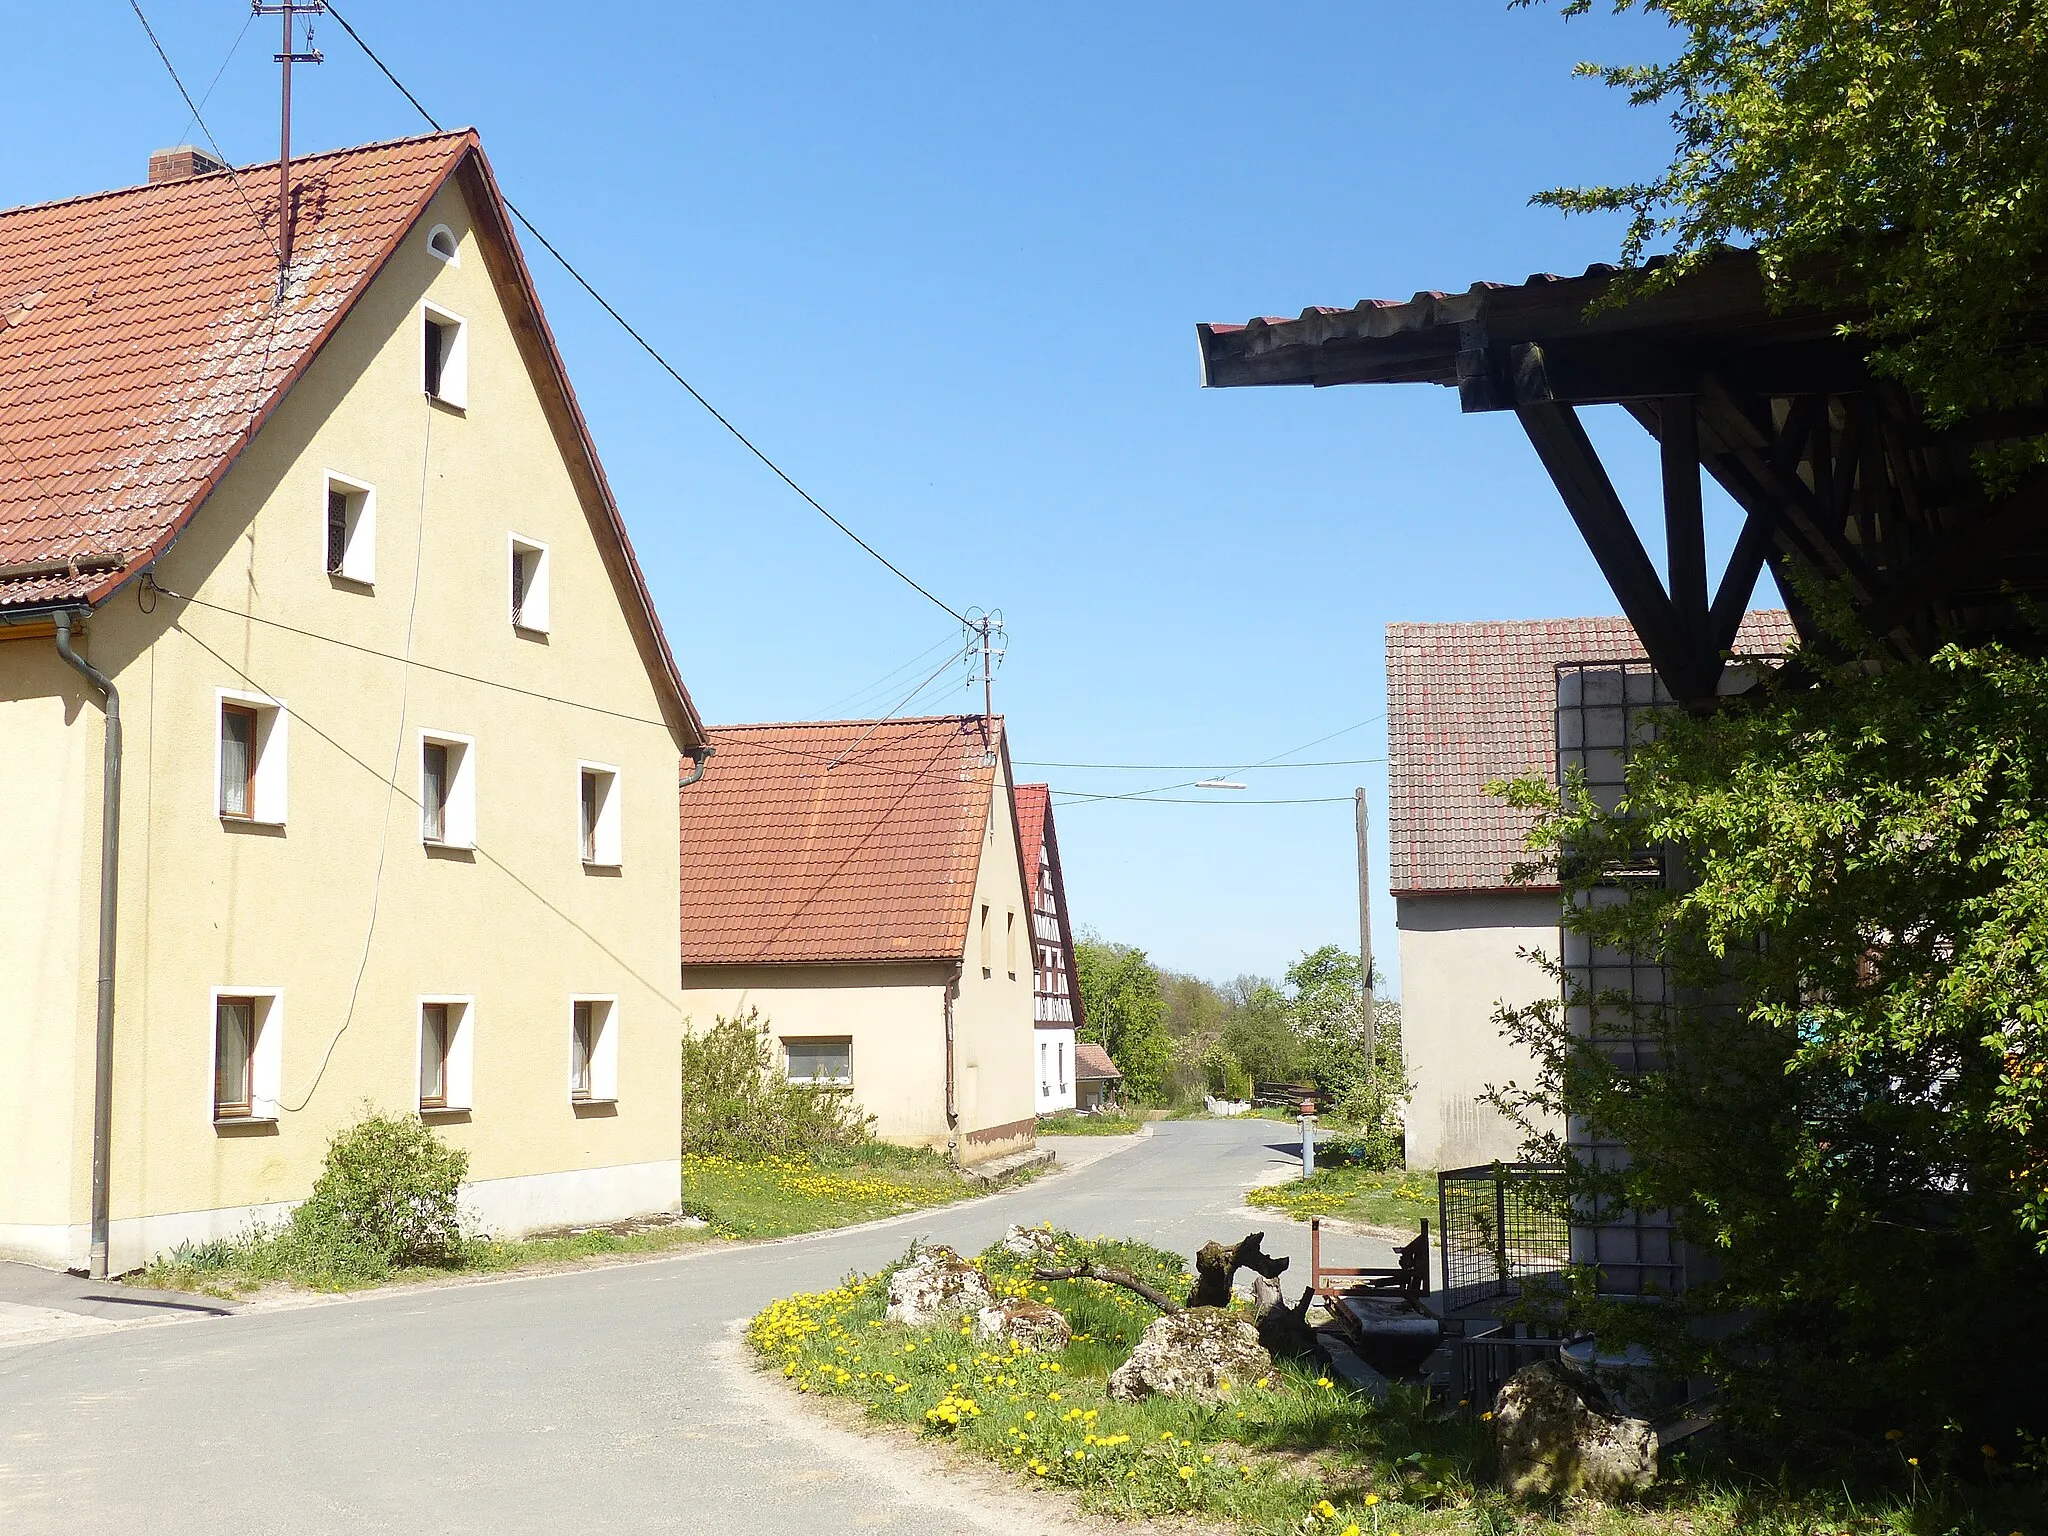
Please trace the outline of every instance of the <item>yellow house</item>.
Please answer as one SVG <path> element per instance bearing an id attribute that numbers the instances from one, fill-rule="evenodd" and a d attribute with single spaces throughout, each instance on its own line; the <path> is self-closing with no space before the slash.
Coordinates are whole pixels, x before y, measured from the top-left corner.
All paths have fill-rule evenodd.
<path id="1" fill-rule="evenodd" d="M 713 727 L 718 770 L 682 796 L 684 997 L 695 1029 L 754 1008 L 790 1078 L 850 1091 L 887 1141 L 943 1149 L 964 1165 L 1028 1148 L 1035 1143 L 1034 946 L 1008 752 L 1001 719 L 976 716 Z"/>
<path id="2" fill-rule="evenodd" d="M 501 1232 L 657 1210 L 679 1199 L 677 782 L 683 755 L 702 768 L 705 736 L 675 667 L 478 141 L 457 132 L 295 161 L 290 271 L 280 274 L 276 168 L 227 171 L 190 149 L 157 155 L 148 185 L 0 214 L 0 1003 L 0 1252 L 54 1265 L 124 1269 L 177 1242 L 229 1235 L 307 1195 L 330 1136 L 372 1106 L 422 1115 L 471 1158 L 466 1207 Z"/>

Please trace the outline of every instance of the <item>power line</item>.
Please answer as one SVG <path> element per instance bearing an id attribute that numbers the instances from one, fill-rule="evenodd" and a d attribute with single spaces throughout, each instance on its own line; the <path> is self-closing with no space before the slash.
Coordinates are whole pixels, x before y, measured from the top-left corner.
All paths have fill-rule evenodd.
<path id="1" fill-rule="evenodd" d="M 203 109 L 237 53 L 250 27 L 256 18 L 256 13 L 252 10 L 246 17 L 231 46 L 198 102 L 198 108 Z M 196 114 L 178 131 L 177 140 L 182 141 L 185 134 L 197 121 Z"/>
<path id="2" fill-rule="evenodd" d="M 1218 769 L 1217 763 L 1137 764 L 1094 763 L 1015 759 L 1016 766 L 1113 771 L 1189 771 Z M 1387 758 L 1383 756 L 1357 759 L 1302 762 L 1273 762 L 1257 766 L 1261 772 L 1270 769 L 1312 769 L 1380 764 L 1387 762 Z"/>
<path id="3" fill-rule="evenodd" d="M 1381 712 L 1297 747 L 1278 753 L 1258 762 L 1234 764 L 1220 770 L 1225 775 L 1278 765 L 1281 760 L 1369 725 L 1384 717 Z M 1162 785 L 1130 792 L 1081 795 L 1072 791 L 1079 799 L 1094 800 L 1148 799 L 1168 794 L 1176 790 L 1196 787 L 1200 780 L 1191 780 Z M 1211 765 L 1201 765 L 1201 772 L 1215 771 Z M 1240 802 L 1245 803 L 1281 803 L 1277 802 Z"/>
<path id="4" fill-rule="evenodd" d="M 128 0 L 131 8 L 176 87 L 224 168 L 255 221 L 257 229 L 282 263 L 281 249 L 265 228 L 260 214 L 242 184 L 241 180 L 178 74 L 137 0 Z"/>
<path id="5" fill-rule="evenodd" d="M 814 497 L 719 410 L 600 293 L 509 198 L 504 199 L 507 210 L 617 324 L 716 421 L 790 489 L 897 578 L 960 623 L 968 626 L 969 620 L 896 565 Z M 447 131 L 361 37 L 333 4 L 327 5 L 327 12 L 362 50 L 366 57 L 438 133 Z"/>

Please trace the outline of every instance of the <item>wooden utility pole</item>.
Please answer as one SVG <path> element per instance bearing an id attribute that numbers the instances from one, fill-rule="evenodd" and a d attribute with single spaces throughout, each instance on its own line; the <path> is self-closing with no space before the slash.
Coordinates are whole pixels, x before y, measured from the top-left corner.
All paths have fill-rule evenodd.
<path id="1" fill-rule="evenodd" d="M 1356 849 L 1362 997 L 1366 1059 L 1370 1069 L 1376 1058 L 1376 1009 L 1373 979 L 1373 961 L 1370 920 L 1368 812 L 1365 789 L 1361 787 L 1355 790 Z"/>

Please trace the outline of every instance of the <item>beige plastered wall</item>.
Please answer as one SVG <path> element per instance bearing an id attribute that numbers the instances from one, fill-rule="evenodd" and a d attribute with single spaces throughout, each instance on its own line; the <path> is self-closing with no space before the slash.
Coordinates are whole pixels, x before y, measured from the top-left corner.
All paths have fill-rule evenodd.
<path id="1" fill-rule="evenodd" d="M 329 1138 L 371 1105 L 393 1112 L 417 1107 L 419 999 L 428 994 L 470 997 L 474 1102 L 436 1124 L 470 1159 L 469 1209 L 500 1232 L 660 1208 L 678 1200 L 679 876 L 675 807 L 679 744 L 503 311 L 459 189 L 448 185 L 157 569 L 159 584 L 213 606 L 121 592 L 90 618 L 82 649 L 118 682 L 127 716 L 112 1194 L 116 1269 L 183 1239 L 226 1234 L 307 1194 Z M 100 713 L 42 641 L 0 646 L 0 799 L 15 848 L 0 914 L 0 1093 L 0 1248 L 49 1262 L 77 1262 L 86 1251 Z M 213 988 L 282 988 L 281 1111 L 273 1124 L 215 1126 L 211 1111 Z M 216 814 L 217 689 L 269 694 L 289 711 L 287 810 L 283 826 L 233 825 Z M 432 850 L 421 842 L 418 802 L 422 729 L 475 738 L 475 850 Z M 323 567 L 326 471 L 375 486 L 375 584 L 333 579 Z M 568 1085 L 573 997 L 616 998 L 617 1103 L 574 1107 Z M 427 402 L 421 388 L 422 302 L 429 299 L 468 322 L 467 410 Z M 623 856 L 617 869 L 589 870 L 579 860 L 578 762 L 618 769 Z M 511 532 L 550 548 L 550 633 L 516 634 L 508 611 Z M 459 237 L 458 265 L 431 256 L 425 237 L 443 222 Z"/>
<path id="2" fill-rule="evenodd" d="M 1536 1067 L 1526 1052 L 1501 1036 L 1493 1016 L 1502 1002 L 1520 1006 L 1555 994 L 1555 982 L 1519 952 L 1528 949 L 1555 956 L 1558 939 L 1558 899 L 1555 894 L 1515 893 L 1400 896 L 1396 900 L 1402 986 L 1401 1010 L 1404 1059 L 1414 1091 L 1406 1112 L 1406 1151 L 1411 1168 L 1459 1168 L 1518 1157 L 1521 1131 L 1483 1099 L 1489 1087 L 1532 1083 Z"/>
<path id="3" fill-rule="evenodd" d="M 1031 948 L 1008 784 L 999 779 L 984 837 L 965 951 L 957 964 L 691 966 L 685 969 L 685 1004 L 695 1031 L 754 1008 L 779 1055 L 782 1041 L 803 1036 L 850 1039 L 854 1097 L 876 1120 L 877 1135 L 899 1144 L 948 1150 L 963 1164 L 979 1163 L 1035 1144 L 1035 1096 Z M 945 1004 L 949 987 L 958 987 L 953 1003 L 955 1125 L 947 1122 Z M 988 906 L 992 927 L 987 974 L 981 963 L 981 909 Z M 1013 969 L 1005 934 L 1013 913 L 1017 932 Z"/>

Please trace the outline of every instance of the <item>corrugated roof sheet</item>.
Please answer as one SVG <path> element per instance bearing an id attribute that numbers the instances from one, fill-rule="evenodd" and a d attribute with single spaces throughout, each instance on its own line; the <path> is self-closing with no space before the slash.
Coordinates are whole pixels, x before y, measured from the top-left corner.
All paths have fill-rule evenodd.
<path id="1" fill-rule="evenodd" d="M 1555 784 L 1555 669 L 1560 663 L 1638 659 L 1643 649 L 1628 621 L 1621 616 L 1525 621 L 1388 625 L 1386 639 L 1388 691 L 1390 885 L 1395 894 L 1510 890 L 1509 871 L 1528 857 L 1523 845 L 1535 813 L 1514 809 L 1484 792 L 1487 782 L 1536 774 Z M 1796 640 L 1789 617 L 1782 609 L 1748 613 L 1737 636 L 1736 650 L 1749 655 L 1782 655 Z"/>
<path id="2" fill-rule="evenodd" d="M 292 286 L 278 303 L 275 174 L 253 167 L 0 212 L 0 573 L 26 565 L 37 569 L 0 578 L 0 607 L 99 597 L 119 584 L 123 570 L 155 553 L 212 487 L 254 428 L 476 137 L 461 131 L 317 155 L 294 162 L 297 214 Z"/>
<path id="3" fill-rule="evenodd" d="M 1002 719 L 996 718 L 992 745 L 980 715 L 714 727 L 709 734 L 717 753 L 704 780 L 681 791 L 683 964 L 956 960 L 962 955 L 997 769 L 984 764 L 990 750 L 1002 751 Z M 1004 843 L 1000 856 L 1015 857 L 1014 844 Z"/>
<path id="4" fill-rule="evenodd" d="M 1074 1049 L 1075 1081 L 1119 1080 L 1123 1076 L 1103 1046 L 1086 1042 L 1078 1042 Z"/>

